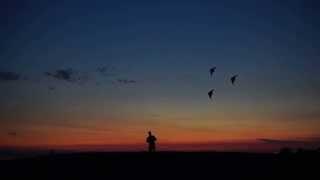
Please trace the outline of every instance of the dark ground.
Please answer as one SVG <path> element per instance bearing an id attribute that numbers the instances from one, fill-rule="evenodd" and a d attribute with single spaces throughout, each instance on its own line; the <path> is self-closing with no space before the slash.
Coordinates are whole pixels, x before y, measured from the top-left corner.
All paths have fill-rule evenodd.
<path id="1" fill-rule="evenodd" d="M 152 154 L 135 152 L 137 153 L 89 153 L 59 154 L 34 158 L 15 160 L 0 161 L 0 176 L 2 180 L 11 179 L 103 179 L 258 179 L 289 179 L 293 178 L 302 179 L 320 179 L 320 153 L 306 154 L 287 154 L 283 155 L 271 154 L 235 153 L 203 152 L 159 152 Z"/>

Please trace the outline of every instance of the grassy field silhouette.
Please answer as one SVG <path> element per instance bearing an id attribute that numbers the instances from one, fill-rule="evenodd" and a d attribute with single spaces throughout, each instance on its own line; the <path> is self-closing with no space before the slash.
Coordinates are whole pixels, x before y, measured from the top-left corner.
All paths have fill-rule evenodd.
<path id="1" fill-rule="evenodd" d="M 89 152 L 87 153 L 75 153 L 55 154 L 30 158 L 19 159 L 15 160 L 1 161 L 3 171 L 2 175 L 6 179 L 18 178 L 29 179 L 186 179 L 190 178 L 195 179 L 268 179 L 296 177 L 307 179 L 317 175 L 317 167 L 316 163 L 320 161 L 320 154 L 317 152 L 275 154 L 224 152 L 158 152 L 154 153 L 140 152 Z"/>

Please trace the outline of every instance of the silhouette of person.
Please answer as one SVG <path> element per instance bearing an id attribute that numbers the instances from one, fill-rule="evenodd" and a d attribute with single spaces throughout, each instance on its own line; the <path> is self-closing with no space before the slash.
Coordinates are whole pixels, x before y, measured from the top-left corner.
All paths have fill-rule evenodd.
<path id="1" fill-rule="evenodd" d="M 148 144 L 148 152 L 155 152 L 156 150 L 156 142 L 157 140 L 155 136 L 153 135 L 152 134 L 150 130 L 148 133 L 148 138 L 147 136 L 146 141 Z"/>

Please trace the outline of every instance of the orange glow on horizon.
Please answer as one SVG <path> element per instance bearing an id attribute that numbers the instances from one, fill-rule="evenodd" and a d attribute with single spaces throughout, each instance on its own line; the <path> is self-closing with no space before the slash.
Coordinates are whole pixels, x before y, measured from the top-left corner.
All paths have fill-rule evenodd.
<path id="1" fill-rule="evenodd" d="M 259 138 L 282 139 L 290 140 L 299 137 L 313 137 L 317 126 L 306 126 L 288 125 L 288 123 L 276 124 L 276 120 L 270 121 L 260 122 L 252 120 L 248 124 L 246 120 L 232 120 L 227 119 L 211 120 L 206 115 L 203 120 L 183 121 L 179 120 L 173 121 L 170 119 L 161 119 L 153 121 L 142 119 L 137 120 L 133 119 L 120 121 L 114 120 L 105 121 L 98 118 L 87 122 L 85 118 L 74 121 L 66 119 L 60 124 L 47 124 L 40 121 L 27 125 L 15 127 L 20 131 L 16 137 L 0 136 L 0 146 L 40 147 L 86 147 L 90 149 L 101 146 L 105 150 L 131 150 L 135 151 L 144 150 L 147 133 L 150 129 L 157 137 L 160 150 L 233 150 L 231 149 L 253 150 L 273 149 L 277 147 L 273 145 L 267 145 L 256 142 Z M 83 122 L 87 124 L 74 123 L 76 122 Z M 7 131 L 10 131 L 10 124 Z"/>

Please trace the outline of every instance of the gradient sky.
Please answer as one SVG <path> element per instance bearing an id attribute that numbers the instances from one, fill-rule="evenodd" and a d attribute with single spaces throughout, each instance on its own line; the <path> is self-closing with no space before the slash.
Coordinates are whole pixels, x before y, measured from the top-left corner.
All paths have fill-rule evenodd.
<path id="1" fill-rule="evenodd" d="M 59 1 L 11 0 L 0 2 L 0 146 L 36 146 L 99 145 L 127 145 L 144 143 L 147 130 L 151 130 L 157 135 L 160 144 L 189 144 L 180 149 L 199 150 L 193 144 L 208 144 L 200 148 L 216 149 L 215 143 L 230 143 L 225 149 L 232 149 L 231 142 L 255 142 L 265 144 L 276 144 L 296 142 L 320 143 L 320 80 L 319 75 L 320 59 L 320 4 L 315 0 L 202 0 L 186 1 L 170 0 L 152 1 L 148 0 L 138 1 L 127 0 L 89 1 L 79 0 Z M 54 76 L 57 70 L 71 70 L 70 79 Z M 239 74 L 239 78 L 235 86 L 230 85 L 229 78 L 235 74 Z M 212 102 L 208 99 L 207 92 L 213 87 L 216 91 Z M 210 78 L 208 70 L 213 66 L 218 66 L 214 76 Z M 5 72 L 12 72 L 20 77 L 11 79 Z"/>

